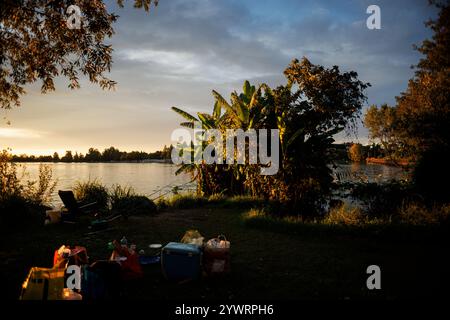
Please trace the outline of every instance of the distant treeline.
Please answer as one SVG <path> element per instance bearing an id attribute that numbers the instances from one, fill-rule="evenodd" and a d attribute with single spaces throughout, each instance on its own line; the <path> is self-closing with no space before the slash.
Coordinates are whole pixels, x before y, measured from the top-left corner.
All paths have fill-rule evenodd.
<path id="1" fill-rule="evenodd" d="M 121 151 L 115 147 L 105 148 L 102 153 L 97 148 L 90 148 L 86 154 L 84 154 L 67 150 L 63 156 L 61 156 L 56 152 L 52 155 L 43 155 L 39 156 L 22 154 L 23 155 L 12 155 L 12 162 L 121 162 L 119 161 L 128 162 L 132 162 L 148 160 L 167 160 L 171 159 L 171 155 L 172 145 L 168 146 L 164 146 L 163 150 L 148 153 L 143 151 L 130 151 L 132 152 Z"/>
<path id="2" fill-rule="evenodd" d="M 84 154 L 67 150 L 63 156 L 61 156 L 56 152 L 52 155 L 43 155 L 39 156 L 22 154 L 23 155 L 12 155 L 12 162 L 122 162 L 132 162 L 150 160 L 165 160 L 169 161 L 171 158 L 172 145 L 168 146 L 164 146 L 162 150 L 148 153 L 141 151 L 130 151 L 132 152 L 121 151 L 114 147 L 106 148 L 101 152 L 95 148 L 90 148 L 86 154 Z M 333 144 L 331 150 L 334 155 L 334 160 L 339 161 L 348 162 L 352 158 L 349 154 L 349 150 L 353 143 L 343 143 L 341 144 Z M 361 150 L 364 156 L 364 160 L 367 157 L 383 157 L 384 153 L 380 145 L 376 144 L 374 144 L 367 146 L 361 146 Z"/>
<path id="3" fill-rule="evenodd" d="M 340 144 L 333 144 L 329 151 L 333 154 L 333 160 L 341 162 L 350 162 L 348 161 L 358 162 L 363 161 L 367 158 L 382 158 L 386 156 L 385 150 L 383 150 L 382 146 L 374 143 L 370 145 L 362 145 L 358 143 L 344 143 Z"/>

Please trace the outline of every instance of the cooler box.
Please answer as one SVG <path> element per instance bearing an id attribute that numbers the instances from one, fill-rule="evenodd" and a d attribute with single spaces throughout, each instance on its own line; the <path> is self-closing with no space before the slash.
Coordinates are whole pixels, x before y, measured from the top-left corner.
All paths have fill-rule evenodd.
<path id="1" fill-rule="evenodd" d="M 201 273 L 201 251 L 199 247 L 193 244 L 189 244 L 170 242 L 162 249 L 161 256 L 161 264 L 163 273 L 168 280 L 181 281 L 197 279 Z"/>

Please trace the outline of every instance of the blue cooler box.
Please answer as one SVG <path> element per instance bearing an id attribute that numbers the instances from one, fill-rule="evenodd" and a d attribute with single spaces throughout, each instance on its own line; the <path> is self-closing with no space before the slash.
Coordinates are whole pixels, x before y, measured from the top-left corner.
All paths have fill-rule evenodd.
<path id="1" fill-rule="evenodd" d="M 194 279 L 197 279 L 201 273 L 201 250 L 197 245 L 173 242 L 169 242 L 162 250 L 161 255 L 161 264 L 163 273 L 168 280 L 179 281 Z"/>

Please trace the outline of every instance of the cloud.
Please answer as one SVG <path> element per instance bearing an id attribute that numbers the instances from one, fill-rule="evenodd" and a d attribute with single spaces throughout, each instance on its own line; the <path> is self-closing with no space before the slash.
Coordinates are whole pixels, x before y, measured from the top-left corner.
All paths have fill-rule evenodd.
<path id="1" fill-rule="evenodd" d="M 218 57 L 213 53 L 206 54 L 199 56 L 191 52 L 169 51 L 162 51 L 147 49 L 126 49 L 119 52 L 121 59 L 142 63 L 143 66 L 150 66 L 154 70 L 156 69 L 164 71 L 158 74 L 158 78 L 173 78 L 182 79 L 186 81 L 202 81 L 212 83 L 219 83 L 239 81 L 243 81 L 246 79 L 272 75 L 266 72 L 254 70 L 246 70 L 243 66 L 236 64 L 231 64 L 226 66 L 214 64 L 212 60 L 217 60 Z"/>
<path id="2" fill-rule="evenodd" d="M 368 30 L 365 25 L 367 17 L 366 10 L 373 0 L 345 0 L 341 1 L 307 0 L 262 1 L 258 0 L 195 0 L 162 0 L 157 8 L 149 13 L 134 9 L 130 3 L 120 10 L 115 1 L 108 1 L 108 8 L 121 16 L 114 27 L 116 32 L 110 41 L 114 49 L 112 71 L 109 77 L 119 82 L 115 92 L 102 91 L 82 80 L 82 90 L 68 91 L 66 82 L 58 81 L 57 93 L 28 95 L 23 99 L 22 108 L 10 112 L 9 117 L 14 125 L 29 131 L 0 132 L 0 137 L 13 147 L 34 150 L 38 147 L 49 149 L 58 147 L 85 152 L 88 146 L 101 147 L 114 145 L 122 149 L 155 149 L 170 142 L 170 132 L 178 126 L 181 119 L 169 109 L 175 105 L 190 111 L 210 111 L 213 104 L 212 89 L 219 91 L 226 98 L 232 90 L 240 90 L 244 79 L 257 83 L 265 82 L 272 86 L 285 84 L 283 71 L 292 59 L 306 56 L 314 63 L 330 67 L 337 64 L 343 71 L 356 70 L 361 80 L 373 84 L 367 91 L 368 104 L 395 103 L 395 96 L 405 89 L 408 79 L 414 74 L 409 66 L 418 62 L 420 55 L 412 49 L 412 44 L 418 44 L 431 34 L 422 23 L 436 12 L 423 0 L 377 1 L 382 13 L 382 30 Z M 360 136 L 366 135 L 366 131 L 360 125 Z"/>
<path id="3" fill-rule="evenodd" d="M 46 134 L 31 129 L 15 128 L 0 128 L 0 137 L 2 138 L 17 139 L 35 139 L 43 137 Z"/>

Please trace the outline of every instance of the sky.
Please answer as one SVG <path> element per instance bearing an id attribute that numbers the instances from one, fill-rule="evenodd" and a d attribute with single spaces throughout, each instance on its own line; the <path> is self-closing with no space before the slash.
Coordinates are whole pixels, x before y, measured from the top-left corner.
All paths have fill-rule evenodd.
<path id="1" fill-rule="evenodd" d="M 15 154 L 50 154 L 69 150 L 85 153 L 90 146 L 102 150 L 112 145 L 126 151 L 136 150 L 155 151 L 171 143 L 170 136 L 182 119 L 169 108 L 176 106 L 190 112 L 211 112 L 214 101 L 210 91 L 216 90 L 226 97 L 234 90 L 240 92 L 245 79 L 254 84 L 266 83 L 273 86 L 286 83 L 283 72 L 292 59 L 306 57 L 313 63 L 331 67 L 337 64 L 342 71 L 355 70 L 363 82 L 370 82 L 372 86 L 366 92 L 368 100 L 364 107 L 374 104 L 395 104 L 395 99 L 406 87 L 414 72 L 411 68 L 421 57 L 412 44 L 419 44 L 431 34 L 423 22 L 436 16 L 436 10 L 425 0 L 368 1 L 360 0 L 160 0 L 157 8 L 148 13 L 133 8 L 130 2 L 123 8 L 118 8 L 114 1 L 107 1 L 109 10 L 121 16 L 114 25 L 115 35 L 107 41 L 114 47 L 112 71 L 107 75 L 118 83 L 115 91 L 105 91 L 83 79 L 79 90 L 67 90 L 67 79 L 58 79 L 55 93 L 40 94 L 40 83 L 28 86 L 20 107 L 7 110 L 0 109 L 1 118 L 5 117 L 12 123 L 0 122 L 0 148 L 10 147 Z M 366 25 L 367 6 L 377 4 L 381 10 L 381 30 L 369 30 Z M 367 143 L 367 130 L 360 123 L 357 136 L 336 135 L 336 142 L 351 141 Z"/>

